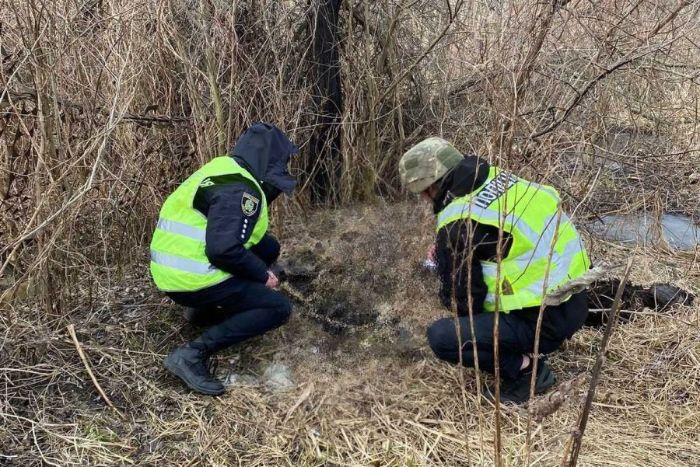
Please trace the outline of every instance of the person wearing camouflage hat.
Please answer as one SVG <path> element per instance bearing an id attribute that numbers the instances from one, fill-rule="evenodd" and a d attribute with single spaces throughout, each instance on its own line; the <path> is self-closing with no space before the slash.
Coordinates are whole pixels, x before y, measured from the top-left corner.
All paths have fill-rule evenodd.
<path id="1" fill-rule="evenodd" d="M 500 399 L 505 402 L 522 403 L 530 398 L 530 382 L 535 371 L 535 393 L 542 393 L 555 383 L 555 377 L 541 356 L 553 352 L 583 326 L 588 313 L 586 291 L 573 294 L 558 305 L 544 307 L 539 348 L 535 348 L 536 324 L 545 295 L 586 272 L 591 267 L 586 251 L 574 226 L 560 208 L 560 198 L 555 188 L 526 181 L 473 155 L 463 156 L 452 144 L 441 138 L 433 137 L 420 142 L 405 153 L 398 164 L 401 181 L 408 190 L 429 200 L 437 217 L 436 240 L 429 250 L 426 264 L 435 264 L 440 278 L 440 298 L 444 306 L 451 309 L 454 300 L 459 322 L 458 328 L 453 317 L 436 320 L 426 331 L 429 344 L 438 358 L 493 373 L 499 368 L 501 377 Z M 496 363 L 493 336 L 495 313 L 499 312 L 499 359 Z M 491 388 L 487 388 L 487 395 L 495 394 Z M 536 353 L 541 357 L 536 361 L 532 356 Z"/>
<path id="2" fill-rule="evenodd" d="M 425 140 L 413 147 L 402 157 L 399 167 L 401 178 L 408 190 L 414 193 L 419 193 L 424 191 L 458 165 L 465 159 L 460 152 L 445 140 L 437 137 L 433 137 Z"/>

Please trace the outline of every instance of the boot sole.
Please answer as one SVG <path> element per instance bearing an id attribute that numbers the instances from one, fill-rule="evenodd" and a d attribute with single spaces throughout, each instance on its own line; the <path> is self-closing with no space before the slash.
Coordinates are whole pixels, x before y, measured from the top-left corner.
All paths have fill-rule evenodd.
<path id="1" fill-rule="evenodd" d="M 171 361 L 169 356 L 164 362 L 165 368 L 171 373 L 179 378 L 191 389 L 199 393 L 206 395 L 217 396 L 222 395 L 225 391 L 225 389 L 218 391 L 214 391 L 204 388 L 198 386 L 192 383 L 187 379 L 186 375 L 182 372 L 178 366 Z"/>

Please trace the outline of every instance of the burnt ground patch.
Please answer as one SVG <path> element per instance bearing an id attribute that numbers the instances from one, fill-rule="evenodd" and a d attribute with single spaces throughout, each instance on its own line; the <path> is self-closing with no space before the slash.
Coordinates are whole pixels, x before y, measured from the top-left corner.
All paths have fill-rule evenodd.
<path id="1" fill-rule="evenodd" d="M 357 294 L 348 280 L 342 276 L 343 270 L 328 264 L 323 259 L 322 255 L 310 250 L 305 250 L 294 254 L 287 258 L 277 272 L 282 280 L 286 282 L 293 292 L 292 297 L 301 309 L 300 311 L 313 321 L 319 323 L 324 331 L 335 336 L 341 336 L 353 331 L 376 323 L 379 314 L 374 308 L 372 294 Z"/>
<path id="2" fill-rule="evenodd" d="M 313 307 L 312 312 L 317 316 L 313 318 L 320 323 L 325 331 L 334 335 L 342 335 L 347 333 L 351 330 L 375 324 L 379 315 L 373 308 L 370 303 L 357 297 L 352 297 L 346 290 L 335 290 L 320 299 Z"/>
<path id="3" fill-rule="evenodd" d="M 620 316 L 620 322 L 627 322 L 633 319 L 635 312 L 647 308 L 659 312 L 668 312 L 670 307 L 677 304 L 692 305 L 695 297 L 692 293 L 675 286 L 665 283 L 657 283 L 647 287 L 632 284 L 628 284 L 623 292 Z M 588 294 L 589 315 L 585 324 L 592 327 L 600 327 L 607 323 L 614 298 L 620 286 L 621 281 L 616 278 L 597 281 L 591 285 Z"/>

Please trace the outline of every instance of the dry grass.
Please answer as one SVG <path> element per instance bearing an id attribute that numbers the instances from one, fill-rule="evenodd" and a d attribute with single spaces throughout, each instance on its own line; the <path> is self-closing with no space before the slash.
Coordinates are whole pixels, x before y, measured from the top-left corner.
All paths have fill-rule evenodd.
<path id="1" fill-rule="evenodd" d="M 159 297 L 143 274 L 144 257 L 140 268 L 111 282 L 105 281 L 83 296 L 82 304 L 64 316 L 50 318 L 30 304 L 17 304 L 0 320 L 4 325 L 1 454 L 12 465 L 43 463 L 62 464 L 245 465 L 493 465 L 493 407 L 476 399 L 473 374 L 466 370 L 466 402 L 462 398 L 457 369 L 433 359 L 428 350 L 405 352 L 398 341 L 397 326 L 410 329 L 421 341 L 424 328 L 433 319 L 443 315 L 434 296 L 435 279 L 418 274 L 414 266 L 431 237 L 429 214 L 410 203 L 392 205 L 319 212 L 291 223 L 285 237 L 290 257 L 311 249 L 320 256 L 323 274 L 315 280 L 315 301 L 328 296 L 355 297 L 357 303 L 371 307 L 379 317 L 371 329 L 357 333 L 328 332 L 299 308 L 289 324 L 280 330 L 233 349 L 218 358 L 219 376 L 231 371 L 258 373 L 272 360 L 289 364 L 298 387 L 286 393 L 273 393 L 262 386 L 236 386 L 218 400 L 191 394 L 163 370 L 160 361 L 173 345 L 192 335 L 174 307 Z M 700 360 L 699 305 L 658 314 L 649 312 L 615 330 L 583 443 L 580 465 L 690 465 L 700 459 Z M 582 407 L 579 396 L 585 389 L 601 336 L 601 330 L 585 329 L 551 360 L 561 382 L 583 377 L 583 384 L 568 396 L 560 409 L 534 426 L 531 459 L 533 465 L 558 465 Z M 661 251 L 628 251 L 610 245 L 597 253 L 600 259 L 635 257 L 634 282 L 665 280 L 699 291 L 700 270 L 692 258 L 667 258 Z M 504 464 L 521 466 L 525 461 L 527 413 L 509 408 L 502 419 Z M 98 380 L 124 417 L 107 407 L 97 394 L 64 327 L 73 322 Z"/>

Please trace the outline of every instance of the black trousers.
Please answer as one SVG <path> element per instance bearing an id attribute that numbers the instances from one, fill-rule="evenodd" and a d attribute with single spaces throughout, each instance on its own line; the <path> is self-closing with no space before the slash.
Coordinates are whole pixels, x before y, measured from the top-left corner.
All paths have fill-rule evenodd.
<path id="1" fill-rule="evenodd" d="M 213 287 L 211 291 L 204 290 L 191 293 L 168 294 L 176 303 L 191 308 L 186 316 L 193 325 L 208 327 L 197 340 L 210 352 L 216 352 L 255 336 L 261 335 L 286 323 L 291 313 L 291 304 L 287 297 L 277 291 L 267 288 L 264 284 L 240 279 L 234 277 L 221 284 Z M 259 243 L 250 250 L 269 265 L 275 262 L 279 255 L 279 244 L 270 237 L 266 237 L 272 240 Z"/>
<path id="2" fill-rule="evenodd" d="M 479 368 L 490 373 L 494 372 L 495 360 L 493 342 L 493 329 L 495 313 L 485 312 L 474 316 L 474 336 L 470 331 L 469 317 L 458 317 L 462 347 L 460 351 L 456 322 L 454 318 L 446 318 L 435 321 L 427 331 L 427 337 L 432 350 L 438 358 L 453 363 L 459 363 L 461 353 L 463 364 L 468 367 L 475 367 L 474 341 L 477 349 Z M 536 324 L 538 309 L 533 308 L 499 314 L 499 366 L 504 377 L 515 379 L 519 374 L 523 355 L 534 352 Z M 587 295 L 585 291 L 574 295 L 566 302 L 560 305 L 545 308 L 540 339 L 539 354 L 548 354 L 558 349 L 564 340 L 569 338 L 582 327 L 588 314 Z"/>

